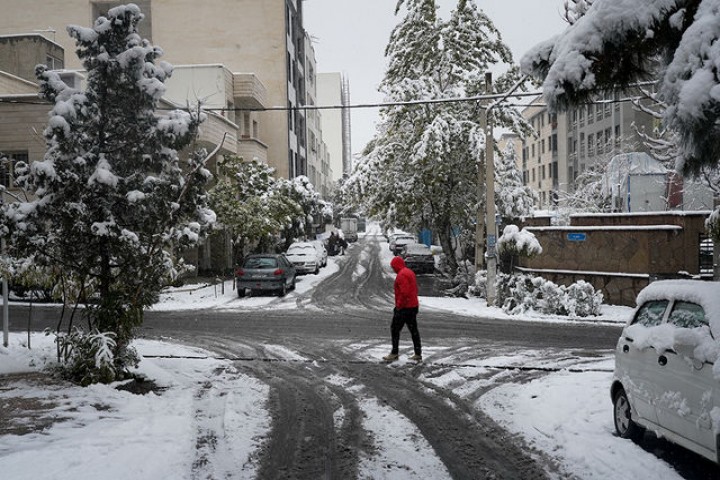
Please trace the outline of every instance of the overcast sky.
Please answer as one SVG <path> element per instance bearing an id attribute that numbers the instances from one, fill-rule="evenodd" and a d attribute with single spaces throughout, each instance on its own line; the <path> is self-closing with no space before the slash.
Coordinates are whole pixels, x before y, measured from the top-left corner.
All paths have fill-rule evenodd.
<path id="1" fill-rule="evenodd" d="M 382 102 L 382 96 L 376 91 L 385 71 L 384 51 L 392 30 L 400 18 L 394 16 L 396 0 L 304 0 L 304 26 L 314 40 L 318 72 L 342 72 L 349 77 L 352 104 Z M 512 50 L 516 63 L 530 47 L 560 32 L 568 25 L 561 19 L 563 0 L 477 0 L 477 4 L 492 20 L 501 33 L 503 39 Z M 352 114 L 352 153 L 359 152 L 372 137 L 377 116 L 377 109 L 353 109 Z M 440 15 L 445 18 L 456 0 L 437 0 L 441 8 Z"/>

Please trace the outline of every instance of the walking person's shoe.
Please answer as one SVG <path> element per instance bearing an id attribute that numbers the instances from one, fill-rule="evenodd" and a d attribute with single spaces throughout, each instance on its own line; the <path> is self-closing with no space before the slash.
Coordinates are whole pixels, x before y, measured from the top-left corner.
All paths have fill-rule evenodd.
<path id="1" fill-rule="evenodd" d="M 391 353 L 392 354 L 387 355 L 382 358 L 384 362 L 389 363 L 396 361 L 399 359 L 399 356 L 400 355 Z"/>
<path id="2" fill-rule="evenodd" d="M 418 354 L 415 354 L 411 356 L 410 355 L 409 360 L 417 362 L 421 362 L 422 360 L 422 355 Z"/>

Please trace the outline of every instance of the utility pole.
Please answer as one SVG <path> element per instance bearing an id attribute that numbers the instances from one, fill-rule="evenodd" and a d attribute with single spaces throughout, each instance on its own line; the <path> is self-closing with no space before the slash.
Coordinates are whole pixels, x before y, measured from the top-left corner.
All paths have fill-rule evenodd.
<path id="1" fill-rule="evenodd" d="M 4 275 L 2 279 L 3 299 L 3 346 L 7 348 L 9 345 L 9 302 L 8 279 Z M 0 246 L 0 251 L 5 255 L 5 239 L 2 239 Z"/>
<path id="2" fill-rule="evenodd" d="M 486 299 L 489 306 L 495 304 L 496 292 L 496 270 L 497 262 L 495 250 L 497 237 L 495 215 L 496 214 L 494 200 L 495 189 L 494 168 L 494 147 L 493 124 L 491 112 L 492 105 L 484 110 L 485 124 L 485 156 L 486 210 L 485 218 L 487 223 L 486 262 L 487 266 Z M 492 95 L 493 91 L 492 78 L 492 72 L 486 72 L 485 77 L 485 86 L 487 95 Z"/>
<path id="3" fill-rule="evenodd" d="M 485 168 L 483 172 L 482 165 L 478 165 L 478 206 L 484 189 L 486 202 L 484 219 L 482 209 L 478 207 L 476 223 L 476 254 L 475 263 L 476 271 L 479 271 L 485 262 L 487 272 L 486 291 L 487 305 L 494 305 L 497 291 L 495 283 L 497 263 L 496 250 L 497 235 L 496 212 L 494 201 L 495 186 L 494 171 L 494 147 L 493 124 L 491 113 L 493 109 L 510 96 L 526 82 L 528 76 L 525 75 L 509 90 L 489 105 L 482 104 L 481 110 L 480 125 L 485 134 L 485 150 L 484 154 Z M 493 93 L 492 72 L 485 72 L 485 94 L 490 97 Z M 482 245 L 485 229 L 486 223 L 488 231 L 485 250 Z"/>

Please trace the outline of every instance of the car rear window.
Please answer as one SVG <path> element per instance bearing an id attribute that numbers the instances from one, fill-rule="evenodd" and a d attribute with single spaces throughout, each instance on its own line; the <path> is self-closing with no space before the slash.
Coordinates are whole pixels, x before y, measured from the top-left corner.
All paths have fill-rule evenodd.
<path id="1" fill-rule="evenodd" d="M 640 307 L 632 323 L 633 324 L 637 324 L 649 327 L 658 325 L 662 322 L 663 316 L 669 302 L 666 300 L 661 300 L 659 301 L 653 301 L 647 302 Z"/>
<path id="2" fill-rule="evenodd" d="M 668 319 L 668 322 L 682 328 L 695 328 L 709 325 L 702 306 L 693 303 L 681 301 L 676 301 Z"/>
<path id="3" fill-rule="evenodd" d="M 244 267 L 250 269 L 275 268 L 278 266 L 276 258 L 266 257 L 262 257 L 260 258 L 250 258 L 245 261 Z"/>

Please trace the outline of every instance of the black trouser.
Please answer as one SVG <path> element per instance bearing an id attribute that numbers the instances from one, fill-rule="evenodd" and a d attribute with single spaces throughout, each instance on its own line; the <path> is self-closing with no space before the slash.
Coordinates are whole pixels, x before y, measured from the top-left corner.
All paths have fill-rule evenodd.
<path id="1" fill-rule="evenodd" d="M 400 333 L 404 325 L 407 325 L 409 332 L 410 330 L 414 348 L 414 353 L 417 355 L 421 355 L 421 342 L 420 335 L 418 330 L 416 317 L 418 312 L 418 307 L 401 309 L 395 308 L 391 327 L 392 347 L 391 354 L 398 354 L 399 350 L 399 345 Z"/>

